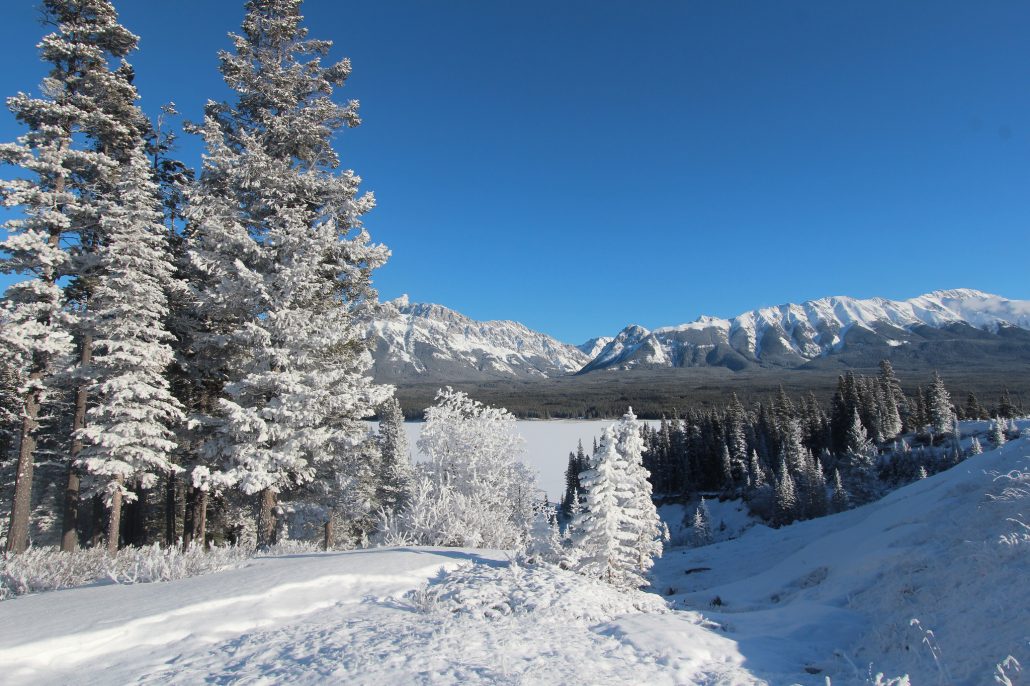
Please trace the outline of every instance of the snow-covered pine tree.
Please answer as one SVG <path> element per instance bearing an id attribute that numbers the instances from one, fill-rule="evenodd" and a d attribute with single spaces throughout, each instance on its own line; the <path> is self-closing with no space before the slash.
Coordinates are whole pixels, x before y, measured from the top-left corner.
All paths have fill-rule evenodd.
<path id="1" fill-rule="evenodd" d="M 757 450 L 752 449 L 748 465 L 749 479 L 752 490 L 756 491 L 763 488 L 767 484 L 766 472 L 760 461 Z"/>
<path id="2" fill-rule="evenodd" d="M 909 413 L 908 402 L 900 383 L 889 360 L 883 359 L 880 363 L 880 372 L 879 379 L 887 406 L 888 421 L 893 421 L 893 414 L 895 410 L 901 423 L 897 434 L 912 428 L 907 426 L 906 419 Z M 894 436 L 887 436 L 888 439 Z"/>
<path id="3" fill-rule="evenodd" d="M 839 470 L 835 469 L 833 479 L 833 491 L 831 499 L 832 512 L 842 512 L 850 508 L 850 499 L 849 495 L 844 487 Z"/>
<path id="4" fill-rule="evenodd" d="M 584 511 L 573 522 L 573 546 L 577 552 L 577 570 L 584 575 L 602 579 L 615 585 L 637 588 L 645 581 L 633 572 L 636 564 L 635 535 L 628 528 L 625 521 L 627 516 L 621 504 L 629 497 L 624 476 L 625 467 L 618 451 L 614 426 L 609 426 L 604 431 L 593 458 L 591 468 L 580 476 L 585 495 Z"/>
<path id="5" fill-rule="evenodd" d="M 729 451 L 732 481 L 736 487 L 746 487 L 748 479 L 748 447 L 745 429 L 746 411 L 734 392 L 727 413 L 727 444 Z"/>
<path id="6" fill-rule="evenodd" d="M 1005 424 L 1004 420 L 998 416 L 992 423 L 989 433 L 989 437 L 994 447 L 996 448 L 1000 447 L 1006 443 Z"/>
<path id="7" fill-rule="evenodd" d="M 853 411 L 851 421 L 846 430 L 844 443 L 845 449 L 845 453 L 856 454 L 863 454 L 868 450 L 869 444 L 869 440 L 861 421 L 857 410 Z"/>
<path id="8" fill-rule="evenodd" d="M 711 516 L 706 501 L 702 495 L 699 506 L 696 509 L 692 520 L 691 529 L 693 545 L 698 547 L 710 544 L 713 540 L 711 528 Z"/>
<path id="9" fill-rule="evenodd" d="M 733 475 L 733 467 L 729 448 L 724 442 L 721 447 L 719 464 L 720 470 L 720 481 L 723 489 L 732 492 L 735 481 Z"/>
<path id="10" fill-rule="evenodd" d="M 780 469 L 775 490 L 775 506 L 776 512 L 775 517 L 777 524 L 782 526 L 789 524 L 797 519 L 798 503 L 795 482 L 786 463 L 786 459 L 781 459 Z"/>
<path id="11" fill-rule="evenodd" d="M 218 275 L 200 295 L 206 308 L 218 312 L 238 293 L 246 296 L 228 310 L 245 309 L 240 319 L 222 318 L 238 357 L 228 365 L 229 379 L 213 414 L 223 441 L 213 446 L 223 458 L 222 480 L 260 498 L 258 544 L 269 544 L 274 532 L 273 513 L 279 490 L 312 479 L 315 461 L 356 449 L 365 433 L 360 421 L 388 396 L 388 389 L 373 385 L 367 372 L 372 362 L 358 322 L 372 314 L 377 296 L 370 283 L 371 272 L 386 261 L 388 250 L 372 243 L 359 218 L 375 204 L 372 195 L 359 193 L 360 178 L 352 172 L 337 173 L 340 161 L 331 144 L 336 131 L 360 124 L 356 100 L 341 106 L 332 97 L 351 72 L 349 60 L 322 65 L 332 43 L 310 38 L 301 23 L 300 0 L 248 0 L 241 35 L 233 35 L 234 52 L 221 52 L 221 72 L 236 96 L 235 103 L 209 103 L 201 128 L 209 153 L 195 198 L 202 204 L 192 212 L 207 233 L 230 233 L 227 243 L 204 237 L 195 252 L 195 263 Z M 211 226 L 225 220 L 225 229 Z"/>
<path id="12" fill-rule="evenodd" d="M 972 455 L 978 455 L 983 453 L 983 449 L 981 444 L 977 437 L 975 436 L 971 438 L 970 453 Z"/>
<path id="13" fill-rule="evenodd" d="M 936 435 L 941 435 L 949 432 L 952 428 L 952 419 L 953 413 L 950 396 L 939 374 L 935 371 L 931 382 L 927 389 L 927 408 L 928 419 L 932 432 Z"/>
<path id="14" fill-rule="evenodd" d="M 171 427 L 182 419 L 181 407 L 170 391 L 165 373 L 172 360 L 171 337 L 164 325 L 168 312 L 166 294 L 172 271 L 168 255 L 159 196 L 141 146 L 125 167 L 114 198 L 105 203 L 101 223 L 106 240 L 99 252 L 98 278 L 91 297 L 90 328 L 94 333 L 91 371 L 95 398 L 88 413 L 89 423 L 79 432 L 86 445 L 80 455 L 81 464 L 92 474 L 105 481 L 106 499 L 111 511 L 107 548 L 113 553 L 118 547 L 122 498 L 135 499 L 134 484 L 146 490 L 155 483 L 158 475 L 176 469 L 171 460 L 174 445 Z"/>
<path id="15" fill-rule="evenodd" d="M 145 122 L 135 105 L 135 91 L 131 84 L 131 68 L 123 62 L 113 71 L 110 65 L 135 49 L 137 38 L 118 24 L 116 13 L 108 0 L 43 0 L 41 8 L 45 22 L 56 28 L 39 43 L 42 60 L 51 66 L 37 98 L 19 92 L 7 102 L 16 119 L 30 129 L 17 143 L 0 147 L 2 161 L 20 167 L 31 176 L 6 183 L 4 206 L 20 208 L 23 218 L 9 222 L 3 270 L 29 277 L 7 290 L 3 334 L 11 354 L 19 356 L 26 371 L 18 475 L 8 548 L 21 551 L 27 544 L 35 432 L 46 380 L 52 374 L 55 354 L 68 353 L 68 331 L 77 332 L 81 363 L 89 363 L 89 331 L 77 330 L 77 319 L 70 314 L 88 308 L 89 288 L 87 273 L 94 264 L 92 254 L 99 244 L 98 200 L 109 188 L 117 168 L 116 157 L 130 148 Z M 63 549 L 74 549 L 78 475 L 69 465 Z M 85 412 L 85 393 L 79 390 L 72 428 L 80 429 Z M 64 238 L 74 251 L 63 250 Z M 77 379 L 80 386 L 88 381 L 80 374 Z"/>
<path id="16" fill-rule="evenodd" d="M 64 160 L 67 142 L 40 121 L 41 130 L 35 130 L 23 138 L 21 144 L 5 146 L 0 150 L 3 159 L 35 174 L 33 181 L 16 179 L 5 184 L 5 207 L 21 207 L 24 217 L 10 220 L 4 226 L 9 235 L 0 245 L 4 254 L 1 270 L 8 274 L 18 274 L 26 278 L 8 287 L 0 316 L 0 341 L 4 357 L 12 363 L 14 377 L 18 380 L 15 406 L 9 411 L 19 419 L 14 442 L 17 446 L 15 489 L 6 541 L 6 551 L 22 552 L 28 548 L 32 492 L 40 414 L 47 392 L 52 390 L 52 377 L 72 348 L 69 319 L 62 310 L 62 294 L 58 281 L 66 272 L 70 260 L 60 242 L 69 220 L 62 210 L 72 197 L 66 190 Z"/>
<path id="17" fill-rule="evenodd" d="M 376 484 L 376 505 L 392 514 L 404 506 L 411 494 L 413 477 L 413 472 L 404 423 L 404 418 L 401 407 L 396 397 L 391 397 L 378 407 L 379 420 L 378 438 L 381 460 L 374 476 Z"/>
<path id="18" fill-rule="evenodd" d="M 641 425 L 630 407 L 627 412 L 615 425 L 615 429 L 619 452 L 623 459 L 629 497 L 624 506 L 629 518 L 628 523 L 634 535 L 634 547 L 637 553 L 637 572 L 642 577 L 653 565 L 653 559 L 662 555 L 663 547 L 663 532 L 662 523 L 653 501 L 650 475 L 643 465 L 643 442 L 641 438 Z"/>

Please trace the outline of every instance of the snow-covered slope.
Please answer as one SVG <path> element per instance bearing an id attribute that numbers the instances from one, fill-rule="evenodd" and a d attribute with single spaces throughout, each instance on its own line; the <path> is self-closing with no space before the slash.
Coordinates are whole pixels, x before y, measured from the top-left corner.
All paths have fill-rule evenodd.
<path id="1" fill-rule="evenodd" d="M 1023 438 L 893 492 L 880 501 L 843 513 L 775 530 L 755 525 L 738 539 L 699 548 L 672 550 L 655 565 L 656 586 L 679 606 L 699 610 L 724 628 L 724 635 L 736 643 L 752 671 L 774 683 L 824 684 L 828 675 L 834 684 L 866 684 L 869 672 L 912 676 L 912 684 L 948 684 L 952 686 L 994 683 L 995 666 L 1011 655 L 1030 670 L 1030 602 L 1026 576 L 1030 561 L 1030 440 Z"/>
<path id="2" fill-rule="evenodd" d="M 651 330 L 632 324 L 610 341 L 583 370 L 668 367 L 719 366 L 740 369 L 756 364 L 797 367 L 830 355 L 868 351 L 870 360 L 900 348 L 919 349 L 933 363 L 933 357 L 988 346 L 998 342 L 1026 347 L 1030 342 L 1030 301 L 1012 300 L 970 289 L 938 291 L 903 301 L 833 297 L 754 310 L 728 320 L 705 316 L 691 323 Z"/>
<path id="3" fill-rule="evenodd" d="M 371 324 L 368 334 L 374 342 L 373 356 L 375 361 L 373 372 L 377 380 L 387 382 L 424 381 L 471 381 L 505 378 L 543 378 L 575 373 L 591 358 L 575 346 L 566 344 L 514 321 L 477 321 L 440 305 L 430 304 L 411 304 L 403 297 L 386 305 L 387 315 Z"/>

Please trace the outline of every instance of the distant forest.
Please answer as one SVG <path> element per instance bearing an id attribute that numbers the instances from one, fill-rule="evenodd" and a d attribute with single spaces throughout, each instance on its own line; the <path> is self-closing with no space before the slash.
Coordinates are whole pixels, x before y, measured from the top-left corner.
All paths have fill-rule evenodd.
<path id="1" fill-rule="evenodd" d="M 746 499 L 752 512 L 775 525 L 816 517 L 872 501 L 893 488 L 947 468 L 984 449 L 977 436 L 962 436 L 959 420 L 992 420 L 990 432 L 979 432 L 995 448 L 1018 433 L 1011 419 L 1025 412 L 1007 391 L 987 404 L 971 391 L 962 397 L 952 396 L 939 374 L 912 393 L 906 393 L 889 362 L 884 359 L 875 377 L 848 372 L 840 376 L 828 403 L 823 403 L 811 392 L 793 399 L 782 387 L 773 398 L 747 406 L 734 394 L 721 406 L 665 412 L 658 427 L 643 426 L 644 462 L 656 499 L 692 500 L 700 495 Z M 597 447 L 580 445 L 569 456 L 562 510 L 571 513 L 582 499 L 582 475 L 590 470 Z M 703 506 L 697 514 L 699 532 L 705 529 Z"/>
<path id="2" fill-rule="evenodd" d="M 859 376 L 876 376 L 880 370 L 874 367 L 834 371 L 765 368 L 738 372 L 717 368 L 638 370 L 612 372 L 602 371 L 581 375 L 529 381 L 504 381 L 450 384 L 489 405 L 505 407 L 520 419 L 618 418 L 630 407 L 641 419 L 659 419 L 692 409 L 722 408 L 734 394 L 746 406 L 771 401 L 782 390 L 790 397 L 814 395 L 821 408 L 827 410 L 841 378 L 850 371 Z M 946 367 L 939 370 L 949 393 L 961 404 L 969 393 L 975 394 L 988 409 L 998 406 L 1006 394 L 1016 406 L 1030 408 L 1030 369 L 1023 365 L 1008 366 L 1001 362 L 995 367 L 962 369 Z M 447 383 L 435 383 L 399 385 L 397 395 L 407 420 L 421 420 L 425 408 L 431 405 L 438 389 Z M 925 368 L 897 368 L 903 391 L 912 396 L 932 381 L 934 369 Z"/>

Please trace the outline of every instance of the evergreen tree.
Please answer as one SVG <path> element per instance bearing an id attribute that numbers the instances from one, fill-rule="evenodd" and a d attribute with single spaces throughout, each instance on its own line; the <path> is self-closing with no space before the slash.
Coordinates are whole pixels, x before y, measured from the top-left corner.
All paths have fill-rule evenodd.
<path id="1" fill-rule="evenodd" d="M 767 480 L 764 467 L 761 464 L 756 450 L 752 450 L 748 470 L 752 489 L 759 489 L 766 485 Z"/>
<path id="2" fill-rule="evenodd" d="M 983 453 L 983 449 L 981 443 L 975 435 L 971 440 L 970 453 L 972 455 L 978 455 Z"/>
<path id="3" fill-rule="evenodd" d="M 691 525 L 692 530 L 693 544 L 698 547 L 712 543 L 713 539 L 710 522 L 711 519 L 707 504 L 702 495 L 699 506 L 696 508 Z"/>
<path id="4" fill-rule="evenodd" d="M 991 441 L 995 448 L 1000 447 L 1006 443 L 1005 426 L 1002 419 L 999 417 L 992 422 L 989 436 Z"/>
<path id="5" fill-rule="evenodd" d="M 123 62 L 115 71 L 109 66 L 135 49 L 137 38 L 118 24 L 115 11 L 107 0 L 44 0 L 41 7 L 46 23 L 57 28 L 40 42 L 41 58 L 51 66 L 41 88 L 43 96 L 35 98 L 21 92 L 7 101 L 15 118 L 29 130 L 17 143 L 0 146 L 0 159 L 27 172 L 30 176 L 5 183 L 4 203 L 7 208 L 20 208 L 23 217 L 7 222 L 8 237 L 1 246 L 5 255 L 1 270 L 28 277 L 7 289 L 3 316 L 3 344 L 25 370 L 26 383 L 21 397 L 18 465 L 8 550 L 21 551 L 27 546 L 31 491 L 40 409 L 60 356 L 70 352 L 69 333 L 77 333 L 80 353 L 88 360 L 88 331 L 81 330 L 74 314 L 88 307 L 89 279 L 93 252 L 100 243 L 97 200 L 117 173 L 117 152 L 129 149 L 142 123 L 131 84 L 131 68 Z M 79 393 L 73 428 L 80 429 L 85 410 L 85 393 Z M 72 506 L 77 501 L 78 476 L 69 468 L 68 485 Z M 70 532 L 66 523 L 63 548 L 74 548 L 74 518 Z M 80 373 L 78 383 L 87 383 Z"/>
<path id="6" fill-rule="evenodd" d="M 653 557 L 661 556 L 663 528 L 652 500 L 648 475 L 642 464 L 642 445 L 640 425 L 630 409 L 621 420 L 605 430 L 591 468 L 580 477 L 586 496 L 584 512 L 573 523 L 576 534 L 574 544 L 579 550 L 579 570 L 589 576 L 595 576 L 621 587 L 639 587 L 647 584 L 644 575 L 653 564 Z"/>
<path id="7" fill-rule="evenodd" d="M 616 447 L 617 441 L 613 425 L 604 430 L 591 469 L 583 473 L 580 479 L 586 495 L 583 513 L 573 521 L 574 534 L 573 546 L 577 551 L 577 568 L 580 573 L 604 580 L 617 586 L 638 587 L 645 581 L 633 572 L 636 563 L 635 536 L 627 527 L 628 515 L 620 505 L 630 496 L 623 476 L 624 462 Z"/>
<path id="8" fill-rule="evenodd" d="M 934 434 L 940 435 L 949 432 L 952 428 L 952 417 L 953 413 L 950 396 L 939 374 L 935 371 L 931 383 L 927 389 L 927 405 L 928 421 Z"/>
<path id="9" fill-rule="evenodd" d="M 1009 390 L 1005 388 L 1002 394 L 998 408 L 998 416 L 1006 418 L 1014 418 L 1018 416 L 1020 412 L 1012 400 Z"/>
<path id="10" fill-rule="evenodd" d="M 842 479 L 839 471 L 835 469 L 833 481 L 832 506 L 834 512 L 842 512 L 850 508 L 850 498 L 843 485 Z"/>
<path id="11" fill-rule="evenodd" d="M 642 464 L 643 444 L 641 438 L 641 425 L 630 407 L 626 413 L 615 425 L 619 451 L 625 466 L 625 476 L 629 497 L 623 505 L 629 515 L 628 523 L 634 536 L 632 544 L 636 552 L 636 572 L 642 576 L 653 566 L 653 559 L 662 555 L 663 526 L 653 500 L 649 474 Z"/>
<path id="12" fill-rule="evenodd" d="M 128 487 L 134 482 L 144 489 L 152 487 L 158 476 L 176 468 L 172 461 L 172 426 L 182 420 L 181 406 L 171 393 L 165 373 L 172 360 L 171 338 L 164 325 L 168 312 L 166 294 L 172 271 L 168 256 L 159 198 L 141 147 L 125 168 L 115 199 L 106 206 L 101 224 L 107 239 L 100 251 L 99 277 L 91 299 L 90 328 L 94 332 L 91 370 L 95 385 L 95 401 L 88 414 L 89 423 L 80 433 L 86 444 L 79 459 L 89 472 L 106 480 L 107 502 L 111 510 L 108 546 L 111 553 L 117 550 L 122 499 L 134 500 L 139 496 Z"/>
<path id="13" fill-rule="evenodd" d="M 795 483 L 787 466 L 785 459 L 781 459 L 780 469 L 775 490 L 776 523 L 781 526 L 789 524 L 797 519 L 798 504 Z"/>
<path id="14" fill-rule="evenodd" d="M 375 504 L 388 512 L 394 512 L 403 507 L 409 499 L 412 488 L 413 473 L 401 406 L 395 397 L 390 397 L 379 408 L 379 420 L 378 439 L 380 460 L 375 477 L 376 487 Z"/>
<path id="15" fill-rule="evenodd" d="M 213 417 L 222 440 L 212 448 L 224 458 L 222 480 L 249 494 L 261 493 L 258 544 L 267 544 L 274 534 L 273 513 L 279 490 L 314 478 L 314 462 L 351 449 L 361 440 L 361 422 L 387 394 L 365 375 L 372 362 L 358 324 L 373 311 L 376 295 L 370 284 L 370 272 L 385 262 L 387 249 L 370 243 L 359 218 L 373 206 L 372 195 L 359 195 L 360 178 L 351 172 L 336 173 L 340 163 L 331 139 L 340 128 L 359 125 L 356 102 L 339 105 L 331 98 L 351 72 L 347 59 L 326 67 L 321 62 L 332 43 L 309 39 L 301 23 L 300 0 L 249 0 L 242 35 L 233 35 L 234 51 L 221 53 L 221 70 L 228 86 L 238 95 L 234 104 L 209 103 L 201 128 L 209 153 L 192 213 L 204 232 L 227 235 L 227 242 L 201 236 L 193 261 L 219 279 L 200 295 L 205 308 L 218 312 L 233 296 L 244 296 L 230 311 L 245 307 L 241 318 L 224 322 L 238 354 Z"/>
<path id="16" fill-rule="evenodd" d="M 857 410 L 852 413 L 852 419 L 846 431 L 844 445 L 846 454 L 864 454 L 868 449 L 869 445 L 869 441 L 864 428 L 860 420 Z"/>
<path id="17" fill-rule="evenodd" d="M 987 414 L 985 409 L 981 404 L 977 397 L 973 392 L 968 392 L 965 410 L 966 419 L 987 419 Z"/>
<path id="18" fill-rule="evenodd" d="M 745 424 L 746 420 L 746 411 L 734 392 L 731 399 L 726 418 L 727 430 L 727 446 L 729 451 L 730 473 L 732 483 L 738 487 L 746 485 L 748 474 L 748 455 Z"/>

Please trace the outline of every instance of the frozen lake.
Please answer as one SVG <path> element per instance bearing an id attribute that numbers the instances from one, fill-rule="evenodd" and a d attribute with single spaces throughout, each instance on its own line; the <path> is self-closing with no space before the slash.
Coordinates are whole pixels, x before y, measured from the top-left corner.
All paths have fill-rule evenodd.
<path id="1" fill-rule="evenodd" d="M 585 449 L 589 455 L 595 437 L 599 439 L 604 428 L 615 420 L 519 420 L 517 424 L 519 433 L 525 441 L 523 461 L 538 472 L 539 483 L 553 503 L 559 501 L 565 487 L 565 470 L 567 466 L 569 452 L 576 450 L 578 441 L 582 440 Z M 406 422 L 405 426 L 413 459 L 417 461 L 422 458 L 417 449 L 417 441 L 423 422 Z M 657 424 L 657 421 L 648 421 L 647 424 Z"/>

